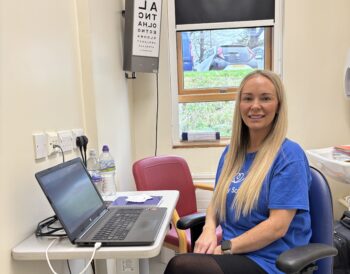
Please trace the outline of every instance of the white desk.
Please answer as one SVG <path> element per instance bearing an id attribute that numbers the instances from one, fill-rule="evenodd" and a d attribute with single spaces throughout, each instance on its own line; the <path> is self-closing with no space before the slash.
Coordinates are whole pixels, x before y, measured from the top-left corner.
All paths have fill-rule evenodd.
<path id="1" fill-rule="evenodd" d="M 176 205 L 179 195 L 178 191 L 173 190 L 171 191 L 149 191 L 143 192 L 152 195 L 159 195 L 164 196 L 159 207 L 165 207 L 168 209 L 163 223 L 160 228 L 157 238 L 153 245 L 149 246 L 117 247 L 101 247 L 96 253 L 94 259 L 104 259 L 102 260 L 110 259 L 114 260 L 123 258 L 144 259 L 146 260 L 140 260 L 140 267 L 143 268 L 141 274 L 148 273 L 148 259 L 157 256 L 160 252 L 165 236 L 169 228 L 173 211 Z M 52 239 L 45 237 L 37 237 L 33 234 L 12 249 L 12 257 L 16 260 L 46 260 L 45 255 L 45 250 L 52 240 Z M 93 248 L 89 247 L 78 247 L 71 244 L 69 240 L 66 238 L 55 243 L 49 250 L 49 260 L 86 259 L 90 258 L 92 254 Z M 117 268 L 108 260 L 109 262 L 107 267 L 101 267 L 101 269 L 108 269 L 106 270 L 98 270 L 98 273 L 118 273 Z M 137 192 L 119 192 L 117 196 L 123 196 L 135 194 Z"/>

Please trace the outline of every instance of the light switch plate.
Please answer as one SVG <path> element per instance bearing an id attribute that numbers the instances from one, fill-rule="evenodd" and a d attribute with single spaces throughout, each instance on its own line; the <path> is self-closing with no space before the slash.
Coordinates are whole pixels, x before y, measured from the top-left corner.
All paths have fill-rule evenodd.
<path id="1" fill-rule="evenodd" d="M 32 133 L 33 138 L 35 157 L 35 159 L 40 159 L 45 157 L 48 155 L 47 146 L 47 138 L 45 133 L 34 133 L 33 135 Z"/>

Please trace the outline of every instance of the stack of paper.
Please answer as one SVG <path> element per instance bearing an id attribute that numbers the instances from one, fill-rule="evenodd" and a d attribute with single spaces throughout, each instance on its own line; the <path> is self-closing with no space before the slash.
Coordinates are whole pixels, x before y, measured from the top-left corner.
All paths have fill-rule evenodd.
<path id="1" fill-rule="evenodd" d="M 135 205 L 156 206 L 158 207 L 161 202 L 162 198 L 162 196 L 152 196 L 141 194 L 139 195 L 125 196 L 121 196 L 119 197 L 111 203 L 112 206 L 116 206 Z"/>
<path id="2" fill-rule="evenodd" d="M 348 155 L 350 155 L 350 145 L 342 145 L 338 146 L 335 146 L 334 149 L 339 152 L 344 153 Z"/>

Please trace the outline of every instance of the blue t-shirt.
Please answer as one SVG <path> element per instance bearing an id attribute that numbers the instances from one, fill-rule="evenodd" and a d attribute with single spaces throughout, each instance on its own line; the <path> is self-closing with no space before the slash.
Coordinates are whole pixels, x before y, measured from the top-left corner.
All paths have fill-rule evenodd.
<path id="1" fill-rule="evenodd" d="M 228 191 L 226 206 L 226 221 L 221 223 L 223 231 L 223 240 L 228 240 L 238 236 L 257 225 L 268 218 L 270 209 L 297 209 L 296 215 L 293 219 L 285 236 L 275 241 L 263 248 L 256 251 L 245 254 L 257 263 L 268 273 L 282 273 L 276 268 L 275 263 L 278 256 L 284 251 L 297 246 L 308 244 L 311 236 L 311 224 L 309 212 L 309 206 L 308 191 L 311 181 L 311 176 L 308 162 L 304 152 L 300 146 L 290 140 L 286 139 L 283 143 L 263 183 L 257 205 L 249 215 L 235 220 L 235 213 L 232 204 L 235 194 L 244 180 L 251 165 L 255 157 L 256 153 L 247 153 L 244 164 L 241 170 L 233 179 Z M 216 176 L 216 183 L 220 175 L 228 148 L 227 146 L 221 157 Z"/>

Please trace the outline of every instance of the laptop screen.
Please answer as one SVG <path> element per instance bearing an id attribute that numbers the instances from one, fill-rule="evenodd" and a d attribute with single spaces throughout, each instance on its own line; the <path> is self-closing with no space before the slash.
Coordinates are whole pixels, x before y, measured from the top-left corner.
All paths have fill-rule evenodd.
<path id="1" fill-rule="evenodd" d="M 103 201 L 97 190 L 93 184 L 87 171 L 79 158 L 76 158 L 43 171 L 39 172 L 35 175 L 56 214 L 66 231 L 69 238 L 73 241 L 81 231 L 95 219 L 105 208 Z"/>

